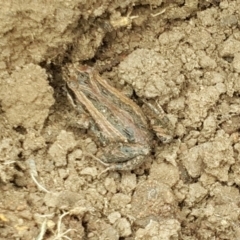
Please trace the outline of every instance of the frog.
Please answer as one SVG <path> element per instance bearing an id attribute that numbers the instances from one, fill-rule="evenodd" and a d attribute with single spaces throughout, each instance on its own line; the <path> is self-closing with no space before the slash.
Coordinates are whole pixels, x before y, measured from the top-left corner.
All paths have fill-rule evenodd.
<path id="1" fill-rule="evenodd" d="M 97 70 L 93 67 L 79 64 L 69 64 L 64 70 L 64 79 L 66 83 L 67 94 L 70 101 L 74 108 L 84 110 L 91 118 L 91 131 L 103 148 L 95 159 L 99 161 L 107 167 L 106 171 L 113 170 L 128 171 L 133 170 L 140 166 L 151 152 L 151 145 L 154 135 L 150 129 L 149 121 L 140 106 L 120 91 L 108 83 L 105 79 L 101 77 Z M 164 121 L 153 121 L 152 128 L 155 129 L 163 142 L 170 142 L 173 134 L 165 130 L 165 126 L 161 127 L 155 125 L 166 122 L 166 118 L 164 115 Z M 157 119 L 162 113 L 150 104 L 144 103 L 152 113 L 153 119 Z"/>

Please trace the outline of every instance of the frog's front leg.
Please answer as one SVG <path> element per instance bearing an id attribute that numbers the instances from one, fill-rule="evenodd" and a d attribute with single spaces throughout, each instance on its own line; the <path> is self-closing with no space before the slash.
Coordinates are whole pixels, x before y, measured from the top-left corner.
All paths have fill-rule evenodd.
<path id="1" fill-rule="evenodd" d="M 173 139 L 174 127 L 168 118 L 166 114 L 158 102 L 157 104 L 157 101 L 155 106 L 152 104 L 143 100 L 144 104 L 145 104 L 144 107 L 145 112 L 150 122 L 150 124 L 152 128 L 159 140 L 163 143 L 168 143 L 172 141 Z"/>

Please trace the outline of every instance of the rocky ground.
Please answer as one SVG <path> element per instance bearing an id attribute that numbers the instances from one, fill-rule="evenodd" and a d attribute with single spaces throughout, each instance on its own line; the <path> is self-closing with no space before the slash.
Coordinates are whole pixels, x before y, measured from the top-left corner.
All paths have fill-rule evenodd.
<path id="1" fill-rule="evenodd" d="M 205 240 L 214 239 L 235 240 L 240 239 L 240 192 L 240 140 L 239 136 L 240 122 L 240 24 L 239 19 L 240 1 L 165 0 L 91 1 L 72 0 L 34 1 L 11 1 L 2 2 L 0 18 L 0 178 L 0 239 L 113 239 Z M 142 166 L 133 171 L 120 172 L 114 171 L 99 175 L 105 168 L 101 163 L 87 156 L 85 152 L 95 155 L 101 148 L 87 130 L 79 127 L 84 120 L 72 107 L 68 100 L 62 75 L 62 69 L 66 64 L 79 62 L 94 66 L 109 83 L 125 93 L 141 106 L 142 100 L 159 101 L 174 126 L 174 141 L 164 145 L 154 139 L 152 146 L 153 150 Z"/>

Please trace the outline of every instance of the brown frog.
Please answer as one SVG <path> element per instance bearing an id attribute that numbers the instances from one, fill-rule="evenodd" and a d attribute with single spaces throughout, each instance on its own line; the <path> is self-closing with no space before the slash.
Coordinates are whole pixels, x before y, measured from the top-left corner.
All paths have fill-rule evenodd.
<path id="1" fill-rule="evenodd" d="M 151 141 L 153 136 L 149 128 L 148 121 L 140 107 L 134 102 L 116 89 L 108 84 L 107 81 L 100 77 L 97 71 L 92 67 L 80 65 L 69 65 L 64 71 L 66 84 L 67 82 L 68 95 L 72 103 L 76 109 L 84 109 L 92 118 L 91 130 L 104 147 L 98 158 L 103 163 L 108 166 L 107 170 L 132 170 L 142 164 L 146 156 L 149 155 L 151 148 Z M 160 125 L 165 122 L 166 118 L 163 116 L 164 121 L 153 121 L 153 126 L 163 141 L 168 142 L 172 139 L 170 134 L 163 128 L 155 125 L 160 123 Z M 156 118 L 161 113 L 150 104 L 146 104 Z"/>

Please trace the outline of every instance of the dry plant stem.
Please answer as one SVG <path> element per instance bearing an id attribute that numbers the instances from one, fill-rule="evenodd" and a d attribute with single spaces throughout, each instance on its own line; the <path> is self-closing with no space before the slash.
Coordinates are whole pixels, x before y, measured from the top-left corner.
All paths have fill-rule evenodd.
<path id="1" fill-rule="evenodd" d="M 34 182 L 37 186 L 39 189 L 40 190 L 46 193 L 50 193 L 50 191 L 49 191 L 38 182 L 36 178 L 38 176 L 36 168 L 35 161 L 32 159 L 30 159 L 26 162 L 28 162 L 30 170 L 30 175 Z"/>
<path id="2" fill-rule="evenodd" d="M 69 229 L 62 233 L 61 232 L 61 226 L 63 217 L 64 217 L 70 213 L 68 212 L 64 213 L 59 217 L 59 219 L 57 225 L 57 234 L 53 240 L 59 240 L 63 238 L 70 240 L 72 239 L 70 238 L 66 236 L 65 236 L 68 232 L 73 231 L 77 232 L 77 230 L 75 229 Z"/>
<path id="3" fill-rule="evenodd" d="M 49 191 L 45 188 L 39 183 L 38 182 L 37 180 L 31 172 L 30 176 L 31 174 L 31 177 L 36 185 L 38 186 L 39 190 L 41 190 L 46 193 L 50 193 L 50 191 Z"/>
<path id="4" fill-rule="evenodd" d="M 100 159 L 96 157 L 92 154 L 87 153 L 83 153 L 84 155 L 92 158 L 95 160 L 96 160 L 108 168 L 104 169 L 106 170 L 103 170 L 100 174 L 99 173 L 97 177 L 100 178 L 102 175 L 103 174 L 106 172 L 110 171 L 111 169 L 110 164 L 104 162 Z"/>
<path id="5" fill-rule="evenodd" d="M 88 153 L 83 153 L 84 155 L 92 158 L 95 160 L 96 160 L 105 166 L 108 167 L 111 165 L 109 164 L 104 162 L 100 159 L 96 157 L 92 154 Z"/>
<path id="6" fill-rule="evenodd" d="M 153 14 L 151 13 L 152 18 L 153 17 L 156 17 L 162 14 L 167 10 L 165 9 L 163 9 L 163 10 L 157 13 Z"/>
<path id="7" fill-rule="evenodd" d="M 5 165 L 9 165 L 16 162 L 17 161 L 10 161 L 2 163 Z"/>
<path id="8" fill-rule="evenodd" d="M 46 217 L 41 226 L 41 227 L 39 235 L 36 237 L 36 240 L 43 240 L 43 238 L 46 232 L 47 228 L 47 220 Z"/>

